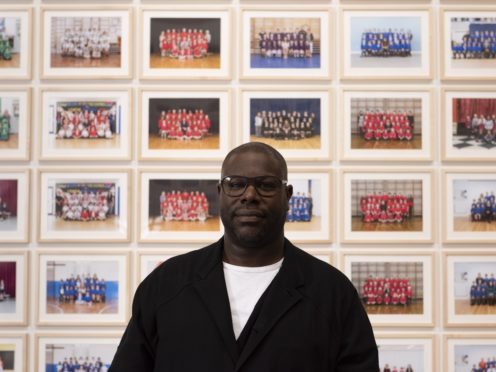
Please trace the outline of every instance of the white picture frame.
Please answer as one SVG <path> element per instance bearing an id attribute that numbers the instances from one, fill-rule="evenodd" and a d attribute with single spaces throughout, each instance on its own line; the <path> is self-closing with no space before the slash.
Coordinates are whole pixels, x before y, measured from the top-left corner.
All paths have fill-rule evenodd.
<path id="1" fill-rule="evenodd" d="M 399 302 L 395 305 L 392 299 L 387 306 L 384 301 L 381 305 L 363 304 L 374 327 L 433 327 L 435 323 L 434 318 L 434 301 L 435 296 L 434 281 L 435 255 L 431 253 L 387 253 L 383 252 L 365 253 L 354 251 L 348 251 L 341 254 L 341 271 L 345 273 L 355 286 L 363 301 L 365 286 L 361 285 L 372 276 L 372 279 L 393 280 L 405 280 L 413 289 L 411 302 L 404 305 Z M 391 298 L 393 298 L 394 282 L 391 286 Z M 389 306 L 389 309 L 382 311 L 379 306 L 384 307 Z M 407 270 L 407 276 L 400 270 Z M 394 272 L 394 276 L 387 276 Z"/>
<path id="2" fill-rule="evenodd" d="M 10 35 L 9 40 L 11 47 L 11 53 L 10 60 L 6 60 L 2 57 L 0 64 L 0 79 L 5 80 L 27 80 L 31 79 L 32 53 L 32 46 L 33 26 L 32 17 L 33 8 L 30 6 L 4 5 L 0 5 L 0 15 L 6 20 L 5 24 L 6 32 Z"/>
<path id="3" fill-rule="evenodd" d="M 12 161 L 16 160 L 25 161 L 30 160 L 31 128 L 32 112 L 27 108 L 31 107 L 31 88 L 27 88 L 11 86 L 0 87 L 0 117 L 2 117 L 0 128 L 7 124 L 3 121 L 8 118 L 5 115 L 5 111 L 9 112 L 7 139 L 4 135 L 0 141 L 0 155 L 4 161 Z"/>
<path id="4" fill-rule="evenodd" d="M 232 91 L 227 88 L 190 88 L 178 87 L 166 89 L 146 88 L 140 90 L 140 105 L 139 116 L 140 120 L 139 133 L 139 155 L 141 160 L 147 160 L 162 161 L 166 159 L 177 161 L 197 161 L 220 160 L 226 155 L 230 147 L 233 128 L 231 127 L 232 119 L 231 107 L 232 101 Z M 158 110 L 167 109 L 166 117 L 174 107 L 174 102 L 181 103 L 189 108 L 194 107 L 200 107 L 206 115 L 209 115 L 210 125 L 207 135 L 203 136 L 198 140 L 194 139 L 192 132 L 187 139 L 185 135 L 180 138 L 169 139 L 168 135 L 161 139 L 157 132 L 159 128 L 152 128 L 152 118 L 159 120 Z M 214 107 L 211 111 L 207 111 L 210 107 Z"/>
<path id="5" fill-rule="evenodd" d="M 0 315 L 1 313 L 0 325 L 5 326 L 26 326 L 28 313 L 28 282 L 29 278 L 28 274 L 30 269 L 29 264 L 29 251 L 10 250 L 0 249 L 0 279 L 3 283 L 4 287 L 0 304 Z"/>
<path id="6" fill-rule="evenodd" d="M 496 115 L 496 109 L 492 108 L 490 102 L 496 100 L 496 90 L 489 87 L 461 86 L 454 86 L 442 88 L 441 124 L 442 132 L 442 160 L 450 162 L 488 162 L 496 160 L 496 144 L 495 139 L 488 135 L 486 125 L 490 126 L 490 121 L 495 121 L 496 117 L 490 117 L 490 115 Z M 484 119 L 480 116 L 484 114 Z M 484 104 L 483 101 L 489 101 Z"/>
<path id="7" fill-rule="evenodd" d="M 487 328 L 488 324 L 494 323 L 496 318 L 495 302 L 487 297 L 480 297 L 474 292 L 472 295 L 472 286 L 477 284 L 478 278 L 487 285 L 487 281 L 494 281 L 494 273 L 496 270 L 496 255 L 490 252 L 478 251 L 462 252 L 448 251 L 443 253 L 444 307 L 444 323 L 445 327 L 476 327 Z M 491 301 L 495 303 L 488 303 Z"/>
<path id="8" fill-rule="evenodd" d="M 158 243 L 176 242 L 187 243 L 210 243 L 217 240 L 222 236 L 223 228 L 220 218 L 217 186 L 219 179 L 219 170 L 208 168 L 186 169 L 149 169 L 140 171 L 138 193 L 139 197 L 137 201 L 139 214 L 138 221 L 139 231 L 138 242 Z M 166 197 L 177 190 L 183 193 L 198 192 L 204 193 L 206 200 L 202 197 L 201 204 L 203 209 L 200 215 L 192 221 L 177 217 L 174 211 L 168 212 L 168 206 L 172 207 L 173 201 L 167 204 L 167 209 L 161 207 L 162 191 Z"/>
<path id="9" fill-rule="evenodd" d="M 343 32 L 341 38 L 341 78 L 346 80 L 363 79 L 387 80 L 396 79 L 432 79 L 432 45 L 431 41 L 432 29 L 432 18 L 430 8 L 423 6 L 409 6 L 386 6 L 346 6 L 341 9 L 341 19 L 340 28 Z M 384 48 L 381 44 L 377 51 L 361 46 L 362 37 L 368 38 L 367 33 L 375 34 L 380 32 L 367 30 L 380 30 L 383 29 L 396 29 L 398 34 L 402 34 L 411 41 L 403 44 L 410 45 L 408 53 Z M 387 55 L 379 54 L 386 50 Z M 399 53 L 399 56 L 390 53 Z M 402 33 L 402 28 L 407 28 Z"/>
<path id="10" fill-rule="evenodd" d="M 324 169 L 318 169 L 290 168 L 288 172 L 288 185 L 292 185 L 293 189 L 293 195 L 292 199 L 296 202 L 299 196 L 305 205 L 306 201 L 311 206 L 306 219 L 302 214 L 299 218 L 294 212 L 292 218 L 290 213 L 292 208 L 291 199 L 284 229 L 285 236 L 295 244 L 304 243 L 318 244 L 331 243 L 334 239 L 334 227 L 333 223 L 334 219 L 333 211 L 330 207 L 334 200 L 334 175 L 332 170 Z M 299 208 L 294 203 L 295 210 Z"/>
<path id="11" fill-rule="evenodd" d="M 40 326 L 54 325 L 83 327 L 88 326 L 123 326 L 127 324 L 130 307 L 130 281 L 128 273 L 130 268 L 130 254 L 126 251 L 113 252 L 100 249 L 98 252 L 75 250 L 68 252 L 41 250 L 36 253 L 38 286 L 36 292 L 36 324 Z M 89 285 L 91 291 L 94 285 L 99 286 L 104 282 L 104 288 L 100 293 L 97 289 L 93 293 L 86 289 Z M 73 288 L 79 285 L 85 288 L 85 291 Z M 64 291 L 60 291 L 63 283 Z M 80 283 L 76 282 L 80 277 Z M 97 280 L 95 285 L 93 279 Z"/>
<path id="12" fill-rule="evenodd" d="M 131 227 L 130 223 L 131 209 L 130 196 L 131 184 L 131 174 L 130 170 L 102 169 L 95 169 L 54 168 L 50 169 L 40 169 L 38 175 L 38 184 L 41 189 L 38 207 L 38 242 L 129 242 Z M 82 199 L 84 192 L 88 193 L 93 200 L 88 203 L 88 208 Z M 97 191 L 104 192 L 106 201 L 99 201 L 95 199 Z M 93 205 L 94 212 L 102 211 L 102 202 L 106 207 L 101 216 L 97 213 L 91 215 L 89 205 Z M 77 199 L 71 203 L 66 202 L 70 195 L 76 194 Z M 68 215 L 68 210 L 64 211 L 64 205 L 68 206 L 72 213 Z M 89 216 L 83 216 L 83 210 L 88 210 Z M 79 211 L 74 211 L 74 205 L 79 209 L 84 208 Z M 94 207 L 99 206 L 98 211 Z M 90 225 L 84 225 L 89 221 Z"/>
<path id="13" fill-rule="evenodd" d="M 76 90 L 68 90 L 62 87 L 54 88 L 41 88 L 39 95 L 41 111 L 40 121 L 42 130 L 39 139 L 39 156 L 41 160 L 81 161 L 96 160 L 131 160 L 133 131 L 132 120 L 132 97 L 130 89 L 122 89 L 106 90 L 102 87 L 80 87 Z M 99 116 L 107 118 L 106 122 L 100 122 Z M 109 128 L 104 127 L 107 123 Z M 66 124 L 68 128 L 64 129 Z"/>
<path id="14" fill-rule="evenodd" d="M 472 168 L 446 168 L 442 170 L 444 196 L 442 200 L 443 226 L 443 242 L 457 244 L 477 243 L 486 244 L 496 242 L 496 231 L 491 224 L 486 221 L 483 217 L 484 211 L 480 211 L 481 219 L 472 218 L 472 203 L 476 197 L 476 205 L 483 192 L 485 198 L 486 192 L 491 193 L 496 187 L 496 169 L 487 167 L 483 168 L 470 167 Z"/>
<path id="15" fill-rule="evenodd" d="M 409 363 L 414 372 L 415 371 L 433 372 L 437 370 L 436 366 L 440 363 L 437 358 L 437 335 L 426 333 L 375 333 L 376 343 L 378 344 L 379 356 L 379 363 L 381 370 L 385 369 L 387 363 L 390 369 L 396 368 L 406 368 Z"/>
<path id="16" fill-rule="evenodd" d="M 141 8 L 141 20 L 140 33 L 141 45 L 140 78 L 145 80 L 166 79 L 195 79 L 228 80 L 231 76 L 231 34 L 232 36 L 231 12 L 230 8 L 217 6 L 193 7 L 167 7 L 147 6 Z M 212 28 L 210 39 L 211 46 L 207 45 L 207 52 L 206 57 L 198 57 L 196 62 L 194 58 L 184 57 L 184 60 L 174 57 L 169 59 L 167 51 L 161 58 L 162 50 L 159 45 L 160 27 L 165 31 L 169 29 L 195 28 L 194 19 L 199 23 L 199 27 L 208 29 Z M 156 41 L 151 41 L 156 32 Z M 208 48 L 214 51 L 209 53 Z M 205 58 L 205 62 L 201 61 Z"/>
<path id="17" fill-rule="evenodd" d="M 280 88 L 269 87 L 249 88 L 242 88 L 240 92 L 241 112 L 239 122 L 242 123 L 238 144 L 254 141 L 263 142 L 274 147 L 288 160 L 296 160 L 329 161 L 333 159 L 334 117 L 333 91 L 328 89 L 312 87 L 294 87 Z M 315 126 L 311 128 L 311 134 L 302 139 L 276 139 L 274 134 L 264 137 L 263 132 L 265 123 L 262 123 L 261 131 L 262 135 L 258 136 L 256 132 L 256 127 L 254 123 L 255 117 L 254 112 L 270 110 L 271 104 L 275 113 L 282 110 L 294 111 L 298 107 L 298 114 L 302 115 L 306 112 L 316 117 Z"/>
<path id="18" fill-rule="evenodd" d="M 131 7 L 105 5 L 51 6 L 46 5 L 41 7 L 41 18 L 40 63 L 41 79 L 131 79 L 133 70 L 132 59 L 133 13 Z M 100 44 L 99 48 L 74 47 L 74 53 L 69 46 L 65 52 L 64 39 L 69 37 L 61 33 L 68 28 L 74 33 L 82 33 L 83 37 L 90 37 L 89 28 L 99 29 L 93 32 L 98 34 L 93 38 L 98 38 Z M 77 22 L 86 26 L 86 30 L 74 29 Z"/>
<path id="19" fill-rule="evenodd" d="M 0 199 L 3 195 L 3 203 L 7 203 L 2 207 L 7 211 L 1 213 L 6 215 L 0 219 L 0 243 L 25 243 L 29 242 L 29 231 L 30 221 L 29 217 L 31 188 L 30 181 L 30 170 L 24 169 L 0 168 Z"/>
<path id="20" fill-rule="evenodd" d="M 335 27 L 330 10 L 327 8 L 306 6 L 304 7 L 290 6 L 281 7 L 271 6 L 262 6 L 242 7 L 240 13 L 239 24 L 242 28 L 239 34 L 239 43 L 241 47 L 239 72 L 241 79 L 247 79 L 322 80 L 331 80 L 333 68 L 331 51 L 333 42 L 332 34 Z M 271 32 L 273 27 L 275 32 L 280 28 L 288 28 L 288 32 L 309 28 L 305 32 L 317 35 L 313 37 L 312 44 L 318 39 L 319 45 L 309 49 L 312 57 L 302 59 L 289 56 L 285 59 L 281 57 L 272 58 L 272 63 L 261 57 L 259 53 L 254 53 L 258 44 L 255 34 L 261 32 Z M 268 31 L 264 31 L 268 27 Z"/>
<path id="21" fill-rule="evenodd" d="M 455 334 L 451 333 L 449 334 L 445 334 L 443 338 L 443 348 L 444 352 L 443 361 L 443 371 L 450 372 L 456 372 L 471 368 L 475 364 L 477 369 L 481 357 L 485 358 L 494 358 L 496 347 L 496 334 L 492 333 L 459 333 Z"/>
<path id="22" fill-rule="evenodd" d="M 342 243 L 392 244 L 420 244 L 431 243 L 435 241 L 434 197 L 434 175 L 431 169 L 412 168 L 407 171 L 403 168 L 370 168 L 342 168 L 341 175 L 341 209 L 340 214 Z M 371 197 L 377 201 L 379 195 L 387 196 L 386 205 L 390 202 L 389 194 L 393 195 L 393 203 L 395 193 L 401 198 L 402 202 L 411 203 L 407 211 L 399 211 L 400 219 L 396 219 L 396 212 L 392 221 L 390 214 L 386 214 L 386 220 L 382 221 L 381 213 L 375 213 L 380 206 L 376 202 L 372 203 L 373 212 L 369 221 L 365 219 L 365 214 L 360 210 L 362 197 L 367 198 Z"/>
<path id="23" fill-rule="evenodd" d="M 446 80 L 478 80 L 482 81 L 495 80 L 496 76 L 494 70 L 496 66 L 496 58 L 482 58 L 476 57 L 472 58 L 454 58 L 455 54 L 452 48 L 459 45 L 454 43 L 463 43 L 463 38 L 468 29 L 470 40 L 470 24 L 465 24 L 472 19 L 476 20 L 473 24 L 481 23 L 480 18 L 496 22 L 496 7 L 492 6 L 477 6 L 465 5 L 463 6 L 445 6 L 440 8 L 441 60 L 441 79 Z M 456 52 L 461 56 L 463 54 Z"/>
<path id="24" fill-rule="evenodd" d="M 341 90 L 340 119 L 340 158 L 344 160 L 365 162 L 370 161 L 428 161 L 433 159 L 434 135 L 433 90 L 416 87 L 388 88 L 378 89 L 365 87 L 346 87 Z M 364 125 L 360 129 L 360 114 L 364 109 L 373 110 L 379 110 L 386 115 L 390 106 L 395 109 L 399 107 L 407 118 L 411 116 L 413 120 L 413 131 L 411 140 L 403 139 L 385 140 L 381 138 L 377 141 L 375 135 L 369 140 L 365 139 Z M 379 132 L 371 129 L 370 133 L 374 135 Z M 365 121 L 367 116 L 366 110 L 363 121 Z"/>
<path id="25" fill-rule="evenodd" d="M 45 370 L 50 370 L 53 368 L 57 369 L 58 362 L 63 363 L 64 359 L 83 357 L 83 355 L 76 355 L 79 353 L 84 353 L 84 357 L 88 357 L 90 361 L 94 358 L 93 360 L 98 361 L 99 356 L 104 368 L 108 369 L 119 344 L 122 335 L 117 333 L 100 332 L 96 335 L 85 332 L 59 333 L 54 333 L 35 333 L 35 345 L 36 349 L 35 358 L 35 368 L 40 371 Z"/>
<path id="26" fill-rule="evenodd" d="M 5 353 L 11 354 L 10 361 L 13 363 L 8 365 L 4 364 L 4 369 L 5 371 L 9 370 L 23 372 L 27 372 L 29 367 L 28 358 L 29 337 L 27 333 L 20 333 L 18 332 L 8 333 L 0 332 L 0 346 L 1 350 L 0 354 Z"/>

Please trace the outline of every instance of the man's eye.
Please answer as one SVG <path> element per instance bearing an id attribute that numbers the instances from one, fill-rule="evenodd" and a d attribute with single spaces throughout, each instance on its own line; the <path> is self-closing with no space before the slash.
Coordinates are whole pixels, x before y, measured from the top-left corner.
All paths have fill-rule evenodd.
<path id="1" fill-rule="evenodd" d="M 245 183 L 241 181 L 232 181 L 228 183 L 228 186 L 232 189 L 241 189 L 245 187 Z"/>
<path id="2" fill-rule="evenodd" d="M 259 185 L 259 187 L 263 190 L 269 191 L 276 190 L 277 188 L 277 183 L 273 182 L 261 182 Z"/>

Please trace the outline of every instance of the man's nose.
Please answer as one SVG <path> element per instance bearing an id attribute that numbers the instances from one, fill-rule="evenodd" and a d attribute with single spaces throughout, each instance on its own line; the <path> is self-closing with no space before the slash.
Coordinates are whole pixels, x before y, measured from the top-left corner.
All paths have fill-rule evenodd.
<path id="1" fill-rule="evenodd" d="M 243 199 L 250 201 L 255 200 L 259 198 L 259 195 L 255 187 L 252 183 L 249 183 L 246 188 L 245 192 L 243 194 Z"/>

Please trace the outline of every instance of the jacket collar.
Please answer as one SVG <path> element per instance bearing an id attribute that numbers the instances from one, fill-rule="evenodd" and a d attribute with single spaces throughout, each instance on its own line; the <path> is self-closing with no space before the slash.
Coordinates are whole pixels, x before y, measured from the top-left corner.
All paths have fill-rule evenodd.
<path id="1" fill-rule="evenodd" d="M 208 309 L 209 313 L 217 327 L 226 346 L 228 352 L 236 366 L 235 371 L 239 370 L 260 343 L 277 323 L 282 316 L 301 300 L 302 296 L 297 289 L 304 285 L 304 277 L 298 262 L 297 249 L 285 238 L 284 259 L 281 269 L 275 278 L 261 311 L 253 327 L 253 331 L 240 356 L 237 348 L 232 323 L 230 308 L 222 265 L 223 241 L 222 237 L 219 241 L 207 247 L 205 256 L 198 273 L 198 280 L 193 284 Z"/>

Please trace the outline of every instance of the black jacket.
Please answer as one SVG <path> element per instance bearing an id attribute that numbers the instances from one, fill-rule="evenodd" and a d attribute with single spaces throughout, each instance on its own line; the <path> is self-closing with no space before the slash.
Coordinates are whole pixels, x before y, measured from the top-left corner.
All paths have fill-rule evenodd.
<path id="1" fill-rule="evenodd" d="M 239 353 L 235 340 L 222 264 L 223 239 L 202 249 L 172 258 L 163 263 L 142 282 L 136 292 L 133 304 L 133 314 L 110 368 L 110 372 L 160 371 L 165 372 L 307 372 L 379 372 L 377 348 L 370 323 L 352 283 L 338 270 L 295 247 L 286 239 L 283 265 L 272 283 L 244 349 Z"/>

